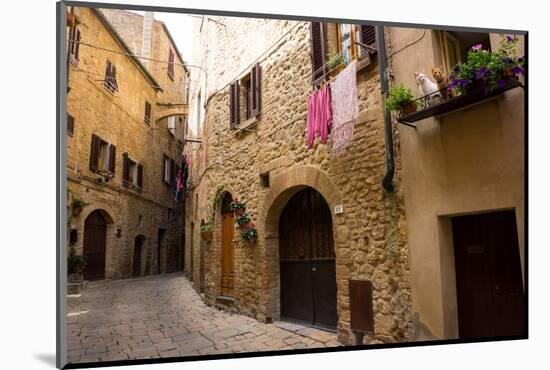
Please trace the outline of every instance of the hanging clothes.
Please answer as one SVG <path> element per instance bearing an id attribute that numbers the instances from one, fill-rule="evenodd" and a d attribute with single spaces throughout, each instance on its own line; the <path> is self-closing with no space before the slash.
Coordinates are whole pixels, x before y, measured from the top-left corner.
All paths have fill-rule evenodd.
<path id="1" fill-rule="evenodd" d="M 338 152 L 343 150 L 349 145 L 353 138 L 353 130 L 358 117 L 358 106 L 356 76 L 356 61 L 352 61 L 342 72 L 340 72 L 331 85 L 332 108 L 333 120 L 333 152 Z"/>
<path id="2" fill-rule="evenodd" d="M 312 148 L 315 138 L 320 136 L 320 141 L 322 144 L 326 144 L 328 140 L 332 123 L 332 114 L 330 101 L 331 99 L 331 91 L 329 86 L 326 85 L 308 97 L 308 107 L 306 131 L 306 142 L 308 150 Z"/>

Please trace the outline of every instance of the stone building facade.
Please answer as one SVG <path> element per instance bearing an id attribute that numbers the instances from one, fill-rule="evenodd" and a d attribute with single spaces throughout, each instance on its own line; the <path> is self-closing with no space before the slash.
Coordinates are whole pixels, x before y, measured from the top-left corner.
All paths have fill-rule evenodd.
<path id="1" fill-rule="evenodd" d="M 176 172 L 183 150 L 186 110 L 185 97 L 180 86 L 187 82 L 188 72 L 180 65 L 173 65 L 173 77 L 167 76 L 168 63 L 143 62 L 130 54 L 141 54 L 135 50 L 136 42 L 128 35 L 135 35 L 133 27 L 138 20 L 144 25 L 144 17 L 129 13 L 134 22 L 118 22 L 114 12 L 74 6 L 70 11 L 76 16 L 77 22 L 70 38 L 80 43 L 69 43 L 69 69 L 67 101 L 68 127 L 67 150 L 68 204 L 70 239 L 77 252 L 87 256 L 86 279 L 115 279 L 181 270 L 183 266 L 183 203 L 174 199 L 174 187 Z M 172 48 L 176 57 L 174 63 L 181 63 L 176 48 L 163 25 L 151 20 L 151 50 L 165 54 L 157 59 L 168 60 L 168 48 Z M 75 205 L 79 200 L 86 205 L 80 210 Z"/>
<path id="2" fill-rule="evenodd" d="M 313 279 L 306 294 L 319 295 L 323 288 L 335 290 L 335 301 L 325 308 L 310 302 L 313 308 L 313 324 L 323 324 L 336 331 L 342 343 L 351 345 L 349 279 L 368 280 L 373 286 L 374 333 L 368 336 L 368 343 L 405 341 L 412 337 L 412 327 L 409 264 L 399 137 L 395 136 L 396 167 L 393 192 L 387 192 L 380 184 L 385 173 L 384 114 L 376 52 L 368 56 L 359 50 L 353 52 L 358 57 L 357 88 L 360 112 L 351 143 L 343 153 L 332 153 L 332 139 L 325 145 L 316 140 L 312 150 L 306 147 L 307 98 L 312 91 L 312 27 L 319 26 L 308 22 L 207 16 L 197 20 L 193 64 L 202 66 L 202 71 L 192 71 L 190 106 L 190 125 L 201 139 L 200 145 L 185 148 L 192 157 L 192 190 L 186 200 L 186 248 L 185 269 L 206 302 L 224 309 L 246 314 L 266 322 L 299 318 L 283 297 L 294 294 L 286 281 L 296 270 L 288 271 L 284 253 L 294 253 L 291 240 L 305 240 L 305 229 L 293 228 L 293 224 L 309 225 L 307 230 L 314 236 L 323 227 L 334 251 L 314 261 L 306 254 L 305 259 L 314 272 L 306 279 Z M 243 202 L 258 231 L 258 239 L 254 242 L 243 240 L 226 207 L 231 199 Z M 344 48 L 341 33 L 347 29 L 359 38 L 360 26 L 326 24 L 324 30 L 324 54 L 333 54 Z M 246 118 L 246 98 L 254 68 L 260 67 L 261 108 L 254 117 Z M 237 80 L 240 86 L 240 124 L 230 127 L 231 88 Z M 205 242 L 200 236 L 200 224 L 213 221 L 213 239 Z M 314 214 L 303 213 L 299 222 L 292 215 L 302 201 L 312 207 Z M 325 314 L 334 316 L 334 322 L 318 320 Z M 229 288 L 223 278 L 226 272 L 232 279 Z M 334 271 L 322 264 L 323 259 L 333 264 Z M 319 214 L 329 213 L 327 218 L 315 219 L 317 210 Z M 324 285 L 315 287 L 322 280 Z"/>

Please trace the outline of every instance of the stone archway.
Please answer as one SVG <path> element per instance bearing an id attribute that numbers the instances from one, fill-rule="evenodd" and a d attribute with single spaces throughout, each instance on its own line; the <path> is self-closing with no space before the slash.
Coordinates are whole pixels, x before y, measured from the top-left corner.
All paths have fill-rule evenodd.
<path id="1" fill-rule="evenodd" d="M 308 187 L 312 188 L 319 192 L 329 206 L 332 219 L 333 236 L 336 255 L 336 276 L 340 278 L 339 270 L 345 268 L 338 259 L 338 248 L 348 243 L 345 237 L 339 230 L 339 226 L 344 223 L 343 217 L 334 214 L 335 207 L 342 204 L 342 197 L 339 190 L 329 177 L 327 173 L 313 166 L 294 166 L 272 177 L 269 193 L 265 197 L 259 213 L 258 225 L 264 229 L 260 231 L 262 236 L 260 240 L 261 266 L 261 273 L 259 312 L 265 321 L 280 320 L 280 282 L 279 259 L 279 219 L 284 208 L 290 199 L 300 191 Z M 338 293 L 337 298 L 337 307 L 339 312 L 340 302 L 344 288 L 343 284 L 348 279 L 338 279 L 337 284 Z"/>

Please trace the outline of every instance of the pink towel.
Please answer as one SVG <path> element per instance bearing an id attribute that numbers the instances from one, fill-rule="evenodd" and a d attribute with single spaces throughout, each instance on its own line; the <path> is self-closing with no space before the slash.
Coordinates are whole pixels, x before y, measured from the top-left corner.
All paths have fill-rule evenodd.
<path id="1" fill-rule="evenodd" d="M 328 140 L 330 131 L 332 124 L 332 113 L 330 101 L 330 87 L 325 86 L 309 97 L 308 98 L 307 132 L 306 137 L 307 148 L 310 149 L 313 145 L 315 138 L 320 136 L 320 141 L 322 144 L 326 144 Z"/>

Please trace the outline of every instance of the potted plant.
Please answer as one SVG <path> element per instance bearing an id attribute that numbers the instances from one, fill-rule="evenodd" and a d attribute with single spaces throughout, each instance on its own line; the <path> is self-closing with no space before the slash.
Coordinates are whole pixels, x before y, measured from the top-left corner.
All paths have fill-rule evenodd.
<path id="1" fill-rule="evenodd" d="M 235 201 L 231 203 L 231 210 L 233 210 L 238 216 L 242 216 L 245 212 L 246 208 L 244 203 L 237 200 L 235 200 Z"/>
<path id="2" fill-rule="evenodd" d="M 402 83 L 398 87 L 394 87 L 389 90 L 388 96 L 385 100 L 385 106 L 387 110 L 399 112 L 401 116 L 402 115 L 410 114 L 416 111 L 418 106 L 417 102 L 413 101 L 413 96 L 410 88 L 405 87 Z"/>
<path id="3" fill-rule="evenodd" d="M 86 264 L 86 257 L 77 254 L 74 245 L 71 245 L 69 254 L 67 258 L 68 279 L 70 283 L 81 282 L 82 280 L 83 272 L 85 268 Z"/>
<path id="4" fill-rule="evenodd" d="M 73 195 L 71 204 L 73 216 L 78 216 L 81 212 L 89 203 L 84 202 L 80 197 Z"/>
<path id="5" fill-rule="evenodd" d="M 334 76 L 341 72 L 345 67 L 347 63 L 346 59 L 342 54 L 338 53 L 331 53 L 327 54 L 327 65 L 328 71 L 331 76 Z"/>
<path id="6" fill-rule="evenodd" d="M 511 36 L 505 36 L 501 41 L 499 49 L 494 52 L 483 49 L 481 44 L 474 45 L 468 52 L 466 61 L 455 66 L 449 76 L 450 83 L 448 88 L 453 88 L 464 95 L 473 91 L 483 89 L 485 94 L 505 86 L 513 81 L 517 80 L 520 75 L 524 74 L 524 59 L 516 56 L 516 46 L 519 39 Z"/>
<path id="7" fill-rule="evenodd" d="M 211 224 L 209 223 L 207 223 L 200 226 L 201 237 L 204 241 L 209 242 L 212 238 L 212 231 Z"/>
<path id="8" fill-rule="evenodd" d="M 258 237 L 258 234 L 254 224 L 253 223 L 249 223 L 246 228 L 241 228 L 241 236 L 244 240 L 251 241 L 256 241 Z"/>

